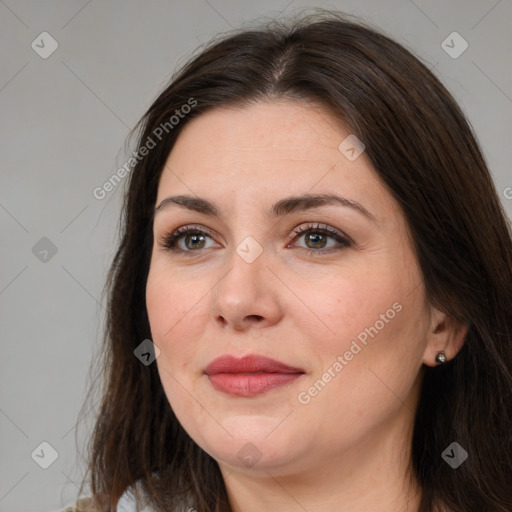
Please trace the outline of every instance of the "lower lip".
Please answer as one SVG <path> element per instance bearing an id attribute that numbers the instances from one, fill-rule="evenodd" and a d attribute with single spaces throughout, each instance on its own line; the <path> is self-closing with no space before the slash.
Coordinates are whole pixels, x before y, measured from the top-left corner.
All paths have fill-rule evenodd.
<path id="1" fill-rule="evenodd" d="M 255 396 L 288 384 L 300 377 L 303 373 L 245 373 L 234 374 L 218 373 L 220 374 L 210 375 L 208 377 L 212 385 L 216 390 L 233 396 L 250 397 Z"/>

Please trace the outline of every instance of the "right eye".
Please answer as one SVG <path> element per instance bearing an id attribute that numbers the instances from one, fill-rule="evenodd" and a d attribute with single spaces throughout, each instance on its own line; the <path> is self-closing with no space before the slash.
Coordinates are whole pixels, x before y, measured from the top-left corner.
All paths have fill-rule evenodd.
<path id="1" fill-rule="evenodd" d="M 160 243 L 163 248 L 177 253 L 197 252 L 203 249 L 211 247 L 206 247 L 207 240 L 208 238 L 212 240 L 211 233 L 203 228 L 199 229 L 198 227 L 190 226 L 183 226 L 172 232 L 164 235 Z"/>

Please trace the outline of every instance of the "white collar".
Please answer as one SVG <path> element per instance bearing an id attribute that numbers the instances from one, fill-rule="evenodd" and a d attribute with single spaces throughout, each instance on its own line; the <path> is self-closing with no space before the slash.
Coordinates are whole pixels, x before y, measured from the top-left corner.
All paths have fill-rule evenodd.
<path id="1" fill-rule="evenodd" d="M 138 508 L 136 502 L 134 494 L 130 486 L 122 495 L 119 499 L 116 508 L 116 512 L 155 512 L 153 508 L 148 505 L 144 505 L 142 509 Z M 183 512 L 195 512 L 195 508 L 191 506 L 187 506 L 179 509 Z M 146 499 L 148 495 L 143 492 L 138 481 L 137 486 L 141 495 Z"/>
<path id="2" fill-rule="evenodd" d="M 133 492 L 130 486 L 123 494 L 118 501 L 116 509 L 116 512 L 153 512 L 153 509 L 147 505 L 141 509 L 137 508 L 137 506 Z"/>

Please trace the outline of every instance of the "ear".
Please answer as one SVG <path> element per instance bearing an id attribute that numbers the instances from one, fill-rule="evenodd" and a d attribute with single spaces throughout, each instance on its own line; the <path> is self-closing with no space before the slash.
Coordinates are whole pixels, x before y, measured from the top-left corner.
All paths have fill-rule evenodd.
<path id="1" fill-rule="evenodd" d="M 435 358 L 440 351 L 444 352 L 448 361 L 452 360 L 456 356 L 463 346 L 468 331 L 468 327 L 450 316 L 434 308 L 431 315 L 430 328 L 427 334 L 427 342 L 423 358 L 423 363 L 428 366 L 436 366 Z"/>

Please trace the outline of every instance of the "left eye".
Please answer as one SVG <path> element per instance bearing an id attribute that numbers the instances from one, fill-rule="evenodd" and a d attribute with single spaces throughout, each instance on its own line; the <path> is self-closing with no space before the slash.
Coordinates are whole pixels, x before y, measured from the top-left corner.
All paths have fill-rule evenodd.
<path id="1" fill-rule="evenodd" d="M 290 243 L 294 242 L 303 237 L 307 247 L 301 247 L 309 252 L 330 252 L 331 249 L 338 250 L 352 245 L 351 240 L 340 232 L 326 225 L 316 224 L 298 228 L 293 231 L 294 237 Z M 213 233 L 193 226 L 185 226 L 164 237 L 161 243 L 163 248 L 176 252 L 197 252 L 202 249 L 212 248 L 207 246 L 207 238 L 213 241 L 212 237 Z M 328 245 L 329 240 L 335 242 Z"/>
<path id="2" fill-rule="evenodd" d="M 336 250 L 345 247 L 349 247 L 351 243 L 350 239 L 341 233 L 326 225 L 317 224 L 316 226 L 301 227 L 294 231 L 295 237 L 292 241 L 295 241 L 303 237 L 307 247 L 302 247 L 312 252 L 331 252 L 322 249 L 334 249 Z M 339 244 L 337 248 L 335 243 L 330 246 L 327 245 L 329 239 L 333 240 Z"/>

